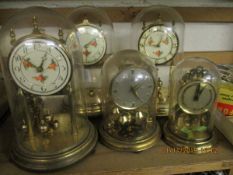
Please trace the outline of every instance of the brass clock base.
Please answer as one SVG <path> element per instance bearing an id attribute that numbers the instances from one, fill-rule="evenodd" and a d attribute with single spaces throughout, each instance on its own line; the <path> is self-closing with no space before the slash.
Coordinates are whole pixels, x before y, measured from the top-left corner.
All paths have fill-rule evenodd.
<path id="1" fill-rule="evenodd" d="M 48 171 L 62 168 L 70 165 L 80 160 L 89 154 L 94 148 L 97 142 L 98 135 L 93 125 L 88 121 L 85 123 L 85 127 L 89 127 L 89 132 L 86 137 L 87 138 L 81 138 L 82 142 L 78 142 L 77 145 L 71 148 L 61 152 L 57 153 L 58 154 L 47 155 L 43 153 L 39 154 L 34 154 L 21 148 L 18 144 L 14 144 L 13 150 L 11 152 L 11 158 L 17 165 L 21 167 L 29 170 L 40 171 Z M 76 136 L 78 141 L 80 139 L 80 135 L 78 133 Z"/>
<path id="2" fill-rule="evenodd" d="M 169 122 L 165 123 L 163 129 L 164 137 L 164 141 L 169 145 L 172 147 L 170 151 L 177 152 L 187 153 L 198 154 L 213 152 L 213 153 L 216 152 L 216 148 L 214 147 L 216 143 L 217 142 L 215 132 L 210 139 L 203 141 L 199 141 L 194 142 L 182 139 L 173 134 L 168 127 L 168 123 Z"/>
<path id="3" fill-rule="evenodd" d="M 87 116 L 92 117 L 93 116 L 97 116 L 101 114 L 102 110 L 101 109 L 101 105 L 99 104 L 95 104 L 97 105 L 87 106 L 86 109 Z"/>
<path id="4" fill-rule="evenodd" d="M 100 127 L 99 131 L 101 136 L 101 140 L 103 144 L 112 149 L 120 151 L 139 152 L 150 148 L 154 146 L 160 138 L 161 133 L 160 130 L 159 126 L 157 125 L 158 126 L 154 128 L 156 129 L 146 138 L 139 140 L 131 141 L 133 140 L 128 141 L 124 140 L 120 140 L 115 138 L 110 135 L 104 130 L 103 126 Z"/>
<path id="5" fill-rule="evenodd" d="M 102 111 L 101 105 L 99 104 L 95 104 L 91 106 L 86 106 L 86 108 L 79 108 L 77 111 L 77 113 L 83 115 L 87 115 L 88 117 L 92 117 L 101 115 Z"/>

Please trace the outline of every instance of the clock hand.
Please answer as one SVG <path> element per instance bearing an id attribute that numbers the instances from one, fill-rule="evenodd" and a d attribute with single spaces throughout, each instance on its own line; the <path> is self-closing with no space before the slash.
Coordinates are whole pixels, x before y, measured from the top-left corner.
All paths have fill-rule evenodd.
<path id="1" fill-rule="evenodd" d="M 196 89 L 195 94 L 193 99 L 194 101 L 198 101 L 200 96 L 205 88 L 206 86 L 207 85 L 202 86 L 201 83 L 199 83 Z"/>
<path id="2" fill-rule="evenodd" d="M 143 102 L 139 96 L 137 92 L 137 90 L 141 85 L 142 84 L 138 85 L 139 84 L 135 85 L 138 87 L 132 86 L 131 85 L 130 89 L 134 95 L 135 96 L 142 102 Z"/>
<path id="3" fill-rule="evenodd" d="M 155 47 L 156 48 L 160 47 L 160 43 L 162 42 L 162 35 L 156 44 L 154 44 L 154 40 L 150 37 L 149 41 L 148 42 L 149 46 Z"/>
<path id="4" fill-rule="evenodd" d="M 43 68 L 44 63 L 47 59 L 47 53 L 45 53 L 45 54 L 42 58 L 41 64 L 37 67 L 37 72 L 43 72 L 44 69 Z"/>
<path id="5" fill-rule="evenodd" d="M 88 46 L 94 41 L 96 41 L 96 38 L 91 39 L 88 43 L 86 43 L 83 47 L 87 49 Z M 95 44 L 92 45 L 96 46 L 96 42 Z"/>

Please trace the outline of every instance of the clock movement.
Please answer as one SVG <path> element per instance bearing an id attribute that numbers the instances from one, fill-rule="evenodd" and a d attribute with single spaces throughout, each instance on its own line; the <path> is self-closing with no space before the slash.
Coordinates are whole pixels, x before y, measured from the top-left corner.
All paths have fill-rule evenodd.
<path id="1" fill-rule="evenodd" d="M 97 139 L 97 134 L 93 126 L 84 118 L 82 113 L 78 112 L 80 108 L 84 108 L 84 104 L 82 94 L 82 86 L 83 70 L 81 49 L 77 40 L 72 38 L 75 34 L 75 27 L 67 20 L 63 17 L 49 9 L 40 7 L 31 7 L 23 10 L 19 12 L 8 21 L 2 28 L 0 36 L 0 41 L 1 63 L 12 116 L 14 120 L 15 134 L 14 143 L 11 150 L 11 159 L 18 165 L 27 169 L 42 171 L 58 169 L 69 165 L 85 157 L 95 146 Z"/>

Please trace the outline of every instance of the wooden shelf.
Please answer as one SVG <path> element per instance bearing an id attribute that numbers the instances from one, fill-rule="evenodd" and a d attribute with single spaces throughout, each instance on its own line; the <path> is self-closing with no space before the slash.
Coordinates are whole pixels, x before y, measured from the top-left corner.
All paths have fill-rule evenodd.
<path id="1" fill-rule="evenodd" d="M 233 22 L 233 7 L 229 8 L 223 7 L 175 7 L 175 9 L 180 13 L 183 18 L 185 22 Z M 104 10 L 105 10 L 113 22 L 131 22 L 133 19 L 144 7 L 100 7 Z M 0 8 L 0 25 L 4 23 L 7 20 L 19 10 L 18 8 L 10 8 L 2 9 Z M 75 7 L 70 7 L 64 8 L 58 7 L 56 8 L 52 8 L 55 10 L 62 14 L 62 15 L 69 16 L 72 11 L 75 10 Z M 0 7 L 1 7 L 1 1 L 0 3 Z"/>
<path id="2" fill-rule="evenodd" d="M 0 25 L 4 23 L 7 19 L 20 9 L 33 6 L 42 6 L 54 9 L 67 17 L 72 11 L 81 6 L 94 6 L 99 7 L 105 10 L 111 18 L 113 22 L 130 22 L 143 8 L 152 6 L 153 5 L 163 5 L 173 7 L 180 13 L 183 18 L 185 22 L 233 22 L 233 1 L 227 0 L 204 0 L 200 1 L 196 0 L 143 0 L 145 1 L 139 0 L 82 0 L 48 0 L 50 1 L 42 0 L 0 0 Z"/>
<path id="3" fill-rule="evenodd" d="M 90 155 L 81 161 L 69 167 L 53 172 L 45 173 L 49 175 L 68 175 L 91 174 L 103 175 L 106 174 L 114 174 L 127 175 L 131 174 L 135 175 L 140 174 L 162 175 L 195 172 L 214 170 L 232 169 L 233 172 L 233 146 L 217 131 L 218 140 L 218 144 L 215 149 L 218 152 L 199 155 L 194 155 L 182 153 L 171 153 L 167 152 L 168 146 L 161 141 L 154 147 L 146 151 L 139 153 L 118 152 L 109 149 L 98 142 L 95 152 Z M 9 147 L 12 135 L 9 119 L 0 129 L 0 141 L 1 145 L 0 150 L 0 166 L 1 174 L 6 175 L 31 175 L 36 173 L 26 171 L 19 168 L 9 161 L 8 158 Z"/>
<path id="4" fill-rule="evenodd" d="M 1 0 L 1 2 L 2 6 L 0 8 L 22 8 L 30 6 L 36 6 L 40 5 L 45 6 L 52 8 L 63 7 L 77 7 L 83 5 L 92 5 L 100 7 L 147 7 L 153 5 L 163 5 L 175 7 L 233 7 L 233 2 L 229 0 L 188 0 L 190 1 L 184 0 L 132 0 Z"/>

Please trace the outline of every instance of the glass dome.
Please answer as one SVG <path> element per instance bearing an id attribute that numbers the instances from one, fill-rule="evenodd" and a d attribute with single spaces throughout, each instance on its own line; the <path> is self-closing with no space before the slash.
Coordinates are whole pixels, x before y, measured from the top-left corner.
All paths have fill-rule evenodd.
<path id="1" fill-rule="evenodd" d="M 81 114 L 77 112 L 79 108 L 84 108 L 82 93 L 83 69 L 81 50 L 78 42 L 75 38 L 75 28 L 71 22 L 53 11 L 42 7 L 30 7 L 22 10 L 9 19 L 7 23 L 2 26 L 0 37 L 1 64 L 11 111 L 12 118 L 14 119 L 15 137 L 11 155 L 12 160 L 20 166 L 27 169 L 43 171 L 57 169 L 73 163 L 79 160 L 85 156 L 94 148 L 97 138 L 96 132 L 93 126 Z"/>
<path id="2" fill-rule="evenodd" d="M 183 52 L 184 29 L 185 29 L 184 21 L 178 12 L 174 9 L 170 7 L 162 6 L 153 6 L 148 8 L 143 9 L 135 18 L 132 23 L 132 28 L 131 43 L 134 49 L 138 49 L 142 53 L 147 56 L 156 64 L 164 64 L 174 59 L 179 59 Z"/>
<path id="3" fill-rule="evenodd" d="M 155 104 L 157 92 L 157 79 L 156 68 L 145 56 L 134 50 L 124 50 L 112 55 L 105 63 L 102 70 L 103 98 L 103 114 L 104 116 L 100 131 L 101 136 L 104 143 L 111 148 L 118 150 L 129 151 L 133 151 L 133 152 L 145 150 L 153 146 L 159 138 L 159 127 L 155 119 Z"/>
<path id="4" fill-rule="evenodd" d="M 215 138 L 213 133 L 214 121 L 216 113 L 216 107 L 215 103 L 217 98 L 220 80 L 217 68 L 215 64 L 204 58 L 190 58 L 182 61 L 174 68 L 171 74 L 170 102 L 169 119 L 168 123 L 164 126 L 165 140 L 168 144 L 178 147 L 182 146 L 190 148 L 191 153 L 201 153 L 211 151 L 212 147 L 215 142 Z"/>
<path id="5" fill-rule="evenodd" d="M 113 31 L 113 26 L 111 21 L 106 12 L 98 8 L 89 6 L 83 6 L 78 8 L 73 12 L 71 14 L 69 18 L 72 20 L 75 25 L 77 30 L 77 36 L 79 41 L 82 48 L 83 57 L 83 61 L 85 68 L 85 84 L 84 82 L 85 90 L 86 108 L 86 112 L 88 116 L 95 116 L 101 114 L 101 81 L 100 74 L 102 66 L 108 57 L 112 53 Z"/>

